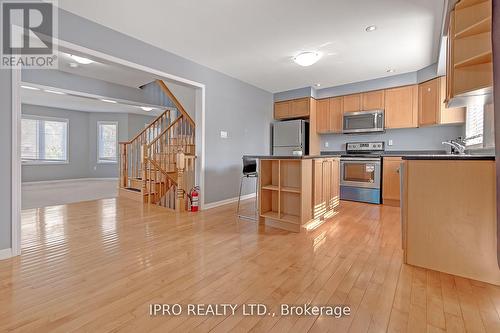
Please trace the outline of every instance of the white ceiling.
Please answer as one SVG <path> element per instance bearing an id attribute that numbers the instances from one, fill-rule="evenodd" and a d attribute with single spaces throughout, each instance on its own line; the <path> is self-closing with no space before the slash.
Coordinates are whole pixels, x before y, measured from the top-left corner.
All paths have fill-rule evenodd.
<path id="1" fill-rule="evenodd" d="M 62 49 L 58 54 L 58 69 L 62 71 L 77 75 L 93 78 L 105 81 L 136 88 L 151 82 L 157 78 L 151 74 L 131 68 L 122 66 L 114 63 L 111 64 L 107 63 L 101 59 L 96 59 L 84 54 L 77 54 L 73 51 Z M 95 62 L 88 64 L 77 64 L 68 54 L 73 54 L 93 59 Z M 74 68 L 70 66 L 70 63 L 75 63 L 78 67 Z"/>
<path id="2" fill-rule="evenodd" d="M 38 88 L 40 90 L 34 90 L 21 88 L 21 102 L 24 104 L 41 105 L 42 106 L 87 112 L 101 112 L 120 113 L 139 114 L 151 116 L 156 116 L 160 114 L 165 110 L 165 106 L 159 106 L 147 104 L 140 104 L 132 101 L 113 99 L 118 103 L 110 103 L 99 100 L 100 98 L 109 99 L 105 96 L 92 95 L 84 93 L 37 85 L 30 83 L 22 83 L 22 85 Z M 155 108 L 151 111 L 143 111 L 140 106 L 147 106 Z M 64 95 L 47 92 L 45 90 L 64 92 Z"/>
<path id="3" fill-rule="evenodd" d="M 320 83 L 322 87 L 332 86 L 414 71 L 435 63 L 437 59 L 444 5 L 444 0 L 254 0 L 214 0 L 210 1 L 188 0 L 140 0 L 89 0 L 83 1 L 59 0 L 59 7 L 99 23 L 272 92 L 293 89 Z M 290 58 L 303 50 L 317 50 L 325 54 L 316 65 L 305 68 L 294 64 Z M 379 29 L 370 33 L 364 32 L 368 25 L 376 25 Z M 394 68 L 396 73 L 386 73 L 388 68 Z"/>

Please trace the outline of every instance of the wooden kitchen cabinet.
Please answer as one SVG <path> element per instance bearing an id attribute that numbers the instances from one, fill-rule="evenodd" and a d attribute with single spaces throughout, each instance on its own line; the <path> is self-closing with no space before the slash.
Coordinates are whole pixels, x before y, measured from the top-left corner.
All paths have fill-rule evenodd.
<path id="1" fill-rule="evenodd" d="M 312 98 L 307 97 L 294 100 L 275 102 L 274 107 L 274 118 L 277 120 L 291 119 L 298 118 L 306 118 L 310 116 L 312 102 Z"/>
<path id="2" fill-rule="evenodd" d="M 461 123 L 465 122 L 465 108 L 446 108 L 445 104 L 446 88 L 446 81 L 445 77 L 439 77 L 419 84 L 418 122 L 419 126 L 428 126 L 444 124 Z"/>
<path id="3" fill-rule="evenodd" d="M 418 126 L 418 85 L 410 85 L 412 86 L 407 86 L 388 89 L 385 90 L 385 127 L 390 129 L 393 128 L 414 128 Z"/>
<path id="4" fill-rule="evenodd" d="M 352 112 L 361 111 L 361 94 L 355 94 L 351 95 L 343 96 L 343 112 Z"/>
<path id="5" fill-rule="evenodd" d="M 337 158 L 319 158 L 313 160 L 313 210 L 312 215 L 313 219 L 318 220 L 331 216 L 334 211 L 338 207 L 340 200 L 340 160 Z"/>
<path id="6" fill-rule="evenodd" d="M 291 110 L 291 118 L 309 117 L 310 113 L 311 102 L 311 98 L 304 98 L 295 100 L 292 101 Z"/>
<path id="7" fill-rule="evenodd" d="M 274 118 L 278 120 L 285 119 L 290 117 L 292 101 L 284 101 L 280 102 L 275 102 L 274 107 Z"/>
<path id="8" fill-rule="evenodd" d="M 342 133 L 343 111 L 343 97 L 333 97 L 335 98 L 322 99 L 317 101 L 317 119 L 316 128 L 318 133 Z"/>
<path id="9" fill-rule="evenodd" d="M 492 41 L 491 37 L 492 25 L 492 0 L 461 0 L 455 6 L 454 10 L 450 14 L 448 33 L 447 58 L 447 73 L 448 77 L 447 92 L 447 103 L 456 97 L 465 97 L 473 95 L 483 95 L 491 90 L 493 84 Z"/>
<path id="10" fill-rule="evenodd" d="M 393 206 L 400 206 L 400 166 L 402 161 L 401 157 L 383 157 L 383 183 L 382 190 L 383 204 Z"/>
<path id="11" fill-rule="evenodd" d="M 316 131 L 319 133 L 328 133 L 329 131 L 330 108 L 330 102 L 328 98 L 326 99 L 322 99 L 317 101 L 316 108 Z"/>
<path id="12" fill-rule="evenodd" d="M 373 91 L 362 93 L 362 94 L 361 98 L 362 102 L 361 110 L 367 110 L 384 109 L 385 103 L 385 91 L 383 90 L 379 90 L 377 91 Z"/>

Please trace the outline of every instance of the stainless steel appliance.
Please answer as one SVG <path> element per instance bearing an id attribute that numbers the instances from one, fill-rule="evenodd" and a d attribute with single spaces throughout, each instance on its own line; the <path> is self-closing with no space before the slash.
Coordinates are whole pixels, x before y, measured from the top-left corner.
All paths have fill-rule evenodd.
<path id="1" fill-rule="evenodd" d="M 272 154 L 278 156 L 305 155 L 309 154 L 309 122 L 305 120 L 291 120 L 272 123 Z"/>
<path id="2" fill-rule="evenodd" d="M 348 112 L 344 113 L 343 118 L 343 133 L 361 133 L 384 132 L 384 110 L 370 110 L 372 111 Z"/>
<path id="3" fill-rule="evenodd" d="M 384 150 L 384 142 L 356 142 L 356 143 L 346 143 L 346 154 L 341 156 L 340 169 L 340 198 L 343 200 L 357 201 L 377 204 L 381 204 L 381 185 L 382 163 L 381 154 Z"/>

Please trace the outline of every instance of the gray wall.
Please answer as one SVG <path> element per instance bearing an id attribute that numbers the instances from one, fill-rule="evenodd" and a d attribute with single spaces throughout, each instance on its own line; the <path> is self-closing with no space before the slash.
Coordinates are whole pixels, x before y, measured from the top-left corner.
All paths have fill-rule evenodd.
<path id="1" fill-rule="evenodd" d="M 405 129 L 388 129 L 385 133 L 377 134 L 350 134 L 352 135 L 333 134 L 321 135 L 321 151 L 341 151 L 345 150 L 345 142 L 375 141 L 384 141 L 386 144 L 386 150 L 444 150 L 449 149 L 441 142 L 464 135 L 464 125 L 448 125 L 446 126 L 439 126 Z M 393 140 L 393 146 L 388 146 L 388 140 Z M 328 142 L 328 147 L 325 147 L 325 142 Z"/>
<path id="2" fill-rule="evenodd" d="M 22 107 L 22 113 L 31 115 L 63 118 L 69 120 L 69 164 L 43 165 L 22 165 L 22 181 L 27 182 L 87 178 L 114 178 L 118 177 L 118 164 L 101 164 L 97 163 L 97 121 L 111 121 L 118 122 L 118 141 L 126 141 L 143 129 L 146 123 L 150 123 L 155 118 L 149 116 L 133 114 L 103 113 L 94 113 L 23 104 Z"/>
<path id="3" fill-rule="evenodd" d="M 269 138 L 268 126 L 272 118 L 272 107 L 273 97 L 271 93 L 186 59 L 100 25 L 63 10 L 59 9 L 59 38 L 63 40 L 139 64 L 205 84 L 206 88 L 206 141 L 205 202 L 209 203 L 237 196 L 241 166 L 241 155 L 268 152 Z M 6 157 L 0 160 L 0 183 L 11 184 L 11 70 L 0 70 L 0 140 L 0 148 Z M 0 249 L 11 248 L 11 188 L 5 186 L 0 189 Z M 223 140 L 218 136 L 221 129 L 229 130 L 230 138 Z M 252 192 L 251 186 L 245 187 L 245 193 Z"/>

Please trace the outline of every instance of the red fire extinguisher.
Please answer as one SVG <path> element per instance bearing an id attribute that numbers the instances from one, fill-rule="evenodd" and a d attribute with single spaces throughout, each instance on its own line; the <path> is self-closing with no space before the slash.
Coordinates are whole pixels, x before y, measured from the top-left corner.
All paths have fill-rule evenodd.
<path id="1" fill-rule="evenodd" d="M 197 185 L 190 190 L 189 196 L 191 204 L 191 212 L 196 212 L 198 211 L 199 203 L 199 188 Z"/>

